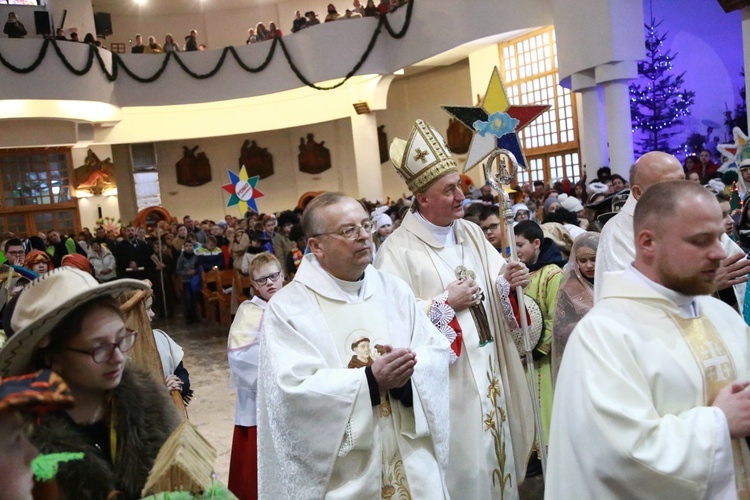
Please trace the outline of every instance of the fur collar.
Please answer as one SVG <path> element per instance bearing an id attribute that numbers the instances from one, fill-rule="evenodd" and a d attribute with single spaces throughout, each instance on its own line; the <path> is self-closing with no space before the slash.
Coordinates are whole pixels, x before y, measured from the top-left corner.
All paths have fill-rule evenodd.
<path id="1" fill-rule="evenodd" d="M 42 453 L 67 452 L 84 452 L 85 459 L 60 465 L 57 480 L 61 493 L 60 498 L 91 499 L 104 499 L 114 490 L 124 493 L 124 498 L 141 498 L 140 494 L 159 449 L 179 423 L 180 418 L 164 386 L 158 384 L 143 371 L 128 364 L 124 372 L 121 383 L 113 392 L 117 434 L 117 454 L 114 467 L 96 446 L 92 444 L 64 412 L 53 413 L 42 418 L 31 440 Z"/>

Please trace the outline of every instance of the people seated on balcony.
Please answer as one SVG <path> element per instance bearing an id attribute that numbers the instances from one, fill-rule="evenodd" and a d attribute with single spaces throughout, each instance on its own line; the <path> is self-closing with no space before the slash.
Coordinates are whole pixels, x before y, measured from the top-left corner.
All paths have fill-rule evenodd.
<path id="1" fill-rule="evenodd" d="M 269 31 L 265 26 L 263 22 L 258 22 L 255 31 L 256 41 L 260 42 L 265 40 L 269 38 Z"/>
<path id="2" fill-rule="evenodd" d="M 138 34 L 136 34 L 135 39 L 135 43 L 136 44 L 131 47 L 131 53 L 136 54 L 140 54 L 144 53 L 145 49 L 145 45 L 142 42 L 142 35 Z"/>
<path id="3" fill-rule="evenodd" d="M 353 3 L 353 7 L 351 10 L 352 14 L 359 14 L 359 18 L 360 17 L 364 16 L 365 10 L 360 1 L 361 0 L 354 0 Z M 356 16 L 351 16 L 354 17 Z"/>
<path id="4" fill-rule="evenodd" d="M 293 24 L 291 30 L 292 33 L 295 33 L 300 30 L 306 27 L 307 19 L 301 15 L 301 13 L 298 9 L 295 13 L 295 19 L 293 20 Z"/>
<path id="5" fill-rule="evenodd" d="M 197 30 L 191 30 L 189 35 L 185 37 L 186 41 L 184 51 L 198 51 L 199 47 L 197 41 Z"/>
<path id="6" fill-rule="evenodd" d="M 257 40 L 254 29 L 250 28 L 249 30 L 248 28 L 248 37 L 246 41 L 246 45 L 247 44 L 255 43 Z"/>
<path id="7" fill-rule="evenodd" d="M 24 26 L 18 19 L 14 12 L 9 12 L 7 20 L 4 27 L 4 33 L 8 35 L 8 38 L 24 38 L 27 32 Z"/>
<path id="8" fill-rule="evenodd" d="M 345 14 L 338 19 L 348 19 L 359 18 L 363 17 L 360 14 L 349 9 L 346 9 Z"/>
<path id="9" fill-rule="evenodd" d="M 338 20 L 341 16 L 337 11 L 335 6 L 332 4 L 328 4 L 327 9 L 327 15 L 325 18 L 325 22 L 329 22 L 333 21 Z"/>
<path id="10" fill-rule="evenodd" d="M 179 45 L 175 42 L 173 37 L 171 33 L 168 33 L 165 38 L 165 42 L 163 46 L 163 50 L 165 53 L 170 52 L 180 52 L 181 50 Z"/>
<path id="11" fill-rule="evenodd" d="M 274 23 L 273 21 L 269 23 L 268 34 L 267 39 L 280 38 L 283 36 L 282 31 L 276 27 L 275 22 Z"/>
<path id="12" fill-rule="evenodd" d="M 315 25 L 320 24 L 320 22 L 316 15 L 314 11 L 307 11 L 305 15 L 307 19 L 306 27 L 314 26 Z"/>
<path id="13" fill-rule="evenodd" d="M 100 47 L 102 43 L 97 40 L 96 39 L 92 33 L 87 33 L 84 38 L 84 43 L 88 43 L 98 47 Z"/>
<path id="14" fill-rule="evenodd" d="M 366 6 L 364 10 L 364 17 L 375 17 L 379 15 L 379 11 L 374 2 L 374 0 L 368 0 Z"/>
<path id="15" fill-rule="evenodd" d="M 157 43 L 154 36 L 149 36 L 148 40 L 148 44 L 145 46 L 144 53 L 149 53 L 154 54 L 159 53 L 163 53 L 164 51 L 163 47 Z"/>
<path id="16" fill-rule="evenodd" d="M 75 42 L 80 42 L 78 33 L 76 32 L 71 32 L 70 37 L 70 41 Z"/>
<path id="17" fill-rule="evenodd" d="M 59 27 L 56 31 L 56 36 L 53 38 L 56 40 L 64 41 L 68 41 L 68 40 L 64 33 L 64 30 L 60 28 Z"/>
<path id="18" fill-rule="evenodd" d="M 391 10 L 390 0 L 380 0 L 380 2 L 377 7 L 379 15 L 383 15 L 389 13 Z"/>

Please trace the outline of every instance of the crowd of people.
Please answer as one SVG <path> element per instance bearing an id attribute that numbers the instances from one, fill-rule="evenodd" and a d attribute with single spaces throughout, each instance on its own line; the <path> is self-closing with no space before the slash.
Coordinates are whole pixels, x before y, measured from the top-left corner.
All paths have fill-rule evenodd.
<path id="1" fill-rule="evenodd" d="M 734 458 L 749 454 L 748 340 L 747 311 L 746 207 L 733 213 L 727 193 L 750 179 L 750 160 L 730 176 L 711 169 L 706 158 L 685 167 L 673 156 L 659 152 L 646 153 L 632 166 L 627 179 L 602 167 L 593 181 L 543 183 L 539 181 L 511 189 L 513 221 L 503 217 L 503 196 L 487 184 L 476 189 L 461 175 L 442 137 L 432 126 L 418 119 L 408 141 L 394 139 L 389 156 L 411 193 L 392 203 L 372 203 L 326 192 L 301 209 L 199 222 L 188 216 L 147 228 L 134 226 L 69 235 L 54 231 L 25 238 L 3 234 L 0 300 L 6 343 L 0 350 L 0 375 L 39 377 L 65 389 L 51 404 L 61 406 L 37 419 L 30 441 L 43 452 L 85 451 L 84 461 L 60 468 L 59 482 L 68 496 L 81 498 L 117 490 L 136 498 L 154 457 L 177 421 L 166 391 L 125 360 L 138 335 L 126 326 L 114 295 L 145 288 L 144 278 L 156 283 L 153 306 L 162 316 L 174 315 L 176 301 L 183 300 L 185 323 L 198 322 L 196 292 L 201 270 L 234 268 L 249 278 L 252 298 L 238 305 L 226 342 L 231 383 L 237 394 L 228 488 L 239 498 L 363 497 L 400 498 L 499 498 L 516 496 L 523 479 L 544 473 L 548 498 L 645 497 L 669 487 L 689 497 L 742 497 L 747 491 L 750 466 Z M 179 390 L 190 386 L 179 355 L 165 373 L 165 387 Z M 12 450 L 19 462 L 29 461 L 29 447 Z M 0 384 L 0 422 L 9 422 Z M 430 149 L 427 163 L 415 152 L 426 144 Z M 686 181 L 696 168 L 699 182 Z"/>
<path id="2" fill-rule="evenodd" d="M 148 36 L 145 45 L 143 35 L 137 33 L 130 43 L 130 52 L 136 54 L 154 54 L 172 52 L 185 52 L 206 50 L 207 44 L 198 44 L 198 31 L 194 29 L 184 37 L 184 44 L 177 43 L 171 33 L 166 34 L 163 43 L 159 43 L 154 35 Z M 376 5 L 374 0 L 367 0 L 366 5 L 362 5 L 359 0 L 354 0 L 351 8 L 347 8 L 344 13 L 340 14 L 334 4 L 328 4 L 324 22 L 365 17 L 375 17 L 393 12 L 405 4 L 407 0 L 382 0 Z M 248 35 L 245 43 L 249 44 L 282 37 L 282 30 L 277 27 L 276 22 L 272 21 L 267 23 L 258 22 L 255 27 L 248 30 Z M 296 11 L 290 32 L 294 33 L 320 23 L 318 16 L 314 11 L 306 11 L 303 16 L 300 11 Z M 25 27 L 18 19 L 14 12 L 10 12 L 4 27 L 4 33 L 10 38 L 24 38 L 27 34 Z M 60 41 L 81 42 L 79 34 L 73 30 L 67 38 L 63 29 L 57 29 L 54 39 Z M 82 43 L 89 43 L 102 48 L 102 43 L 92 33 L 86 33 Z"/>

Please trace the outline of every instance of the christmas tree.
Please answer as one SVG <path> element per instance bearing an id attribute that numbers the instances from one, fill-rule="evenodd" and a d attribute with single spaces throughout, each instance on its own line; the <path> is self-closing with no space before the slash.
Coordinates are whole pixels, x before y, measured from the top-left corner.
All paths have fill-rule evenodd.
<path id="1" fill-rule="evenodd" d="M 695 91 L 684 90 L 684 72 L 678 75 L 672 73 L 673 67 L 672 63 L 676 56 L 663 47 L 668 33 L 660 34 L 657 28 L 661 25 L 652 16 L 650 24 L 646 25 L 646 59 L 638 63 L 639 81 L 644 83 L 630 83 L 632 131 L 641 131 L 641 139 L 636 143 L 638 155 L 651 151 L 657 150 L 674 154 L 679 152 L 684 153 L 686 147 L 684 141 L 676 146 L 672 146 L 672 139 L 682 131 L 674 129 L 683 123 L 682 119 L 689 114 L 695 98 Z"/>

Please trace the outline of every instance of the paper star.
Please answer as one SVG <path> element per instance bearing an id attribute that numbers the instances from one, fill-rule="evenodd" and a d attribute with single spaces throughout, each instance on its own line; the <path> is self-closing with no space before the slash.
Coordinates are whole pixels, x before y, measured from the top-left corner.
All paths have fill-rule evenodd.
<path id="1" fill-rule="evenodd" d="M 468 171 L 485 160 L 496 148 L 508 150 L 512 152 L 521 166 L 527 168 L 526 160 L 517 133 L 529 124 L 550 107 L 549 105 L 511 105 L 509 101 L 499 74 L 499 69 L 495 67 L 491 76 L 487 91 L 480 106 L 442 106 L 445 110 L 475 132 L 469 150 L 464 172 Z M 504 115 L 518 121 L 512 133 L 506 133 L 499 137 L 488 134 L 482 135 L 473 127 L 476 122 L 489 122 L 490 115 L 497 117 Z"/>
<path id="2" fill-rule="evenodd" d="M 740 128 L 734 126 L 733 133 L 734 143 L 717 145 L 717 149 L 723 156 L 727 158 L 727 161 L 722 164 L 719 170 L 722 172 L 732 168 L 737 168 L 742 159 L 738 156 L 743 156 L 743 152 L 746 148 L 746 144 L 748 141 L 748 136 L 745 135 Z"/>
<path id="3" fill-rule="evenodd" d="M 227 207 L 238 205 L 241 213 L 244 215 L 247 211 L 249 207 L 258 213 L 258 208 L 255 200 L 265 195 L 255 188 L 260 178 L 256 176 L 249 178 L 244 164 L 240 170 L 239 175 L 229 171 L 230 183 L 221 186 L 223 190 L 231 194 Z"/>

